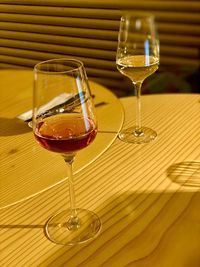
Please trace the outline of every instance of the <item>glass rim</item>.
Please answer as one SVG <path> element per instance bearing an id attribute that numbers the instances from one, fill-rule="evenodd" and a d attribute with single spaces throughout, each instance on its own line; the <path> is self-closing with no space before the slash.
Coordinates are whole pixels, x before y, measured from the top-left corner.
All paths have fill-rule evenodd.
<path id="1" fill-rule="evenodd" d="M 71 58 L 53 58 L 55 59 L 50 59 L 43 61 L 37 63 L 34 67 L 34 72 L 40 73 L 44 73 L 59 74 L 64 74 L 70 72 L 76 71 L 82 68 L 84 68 L 84 66 L 83 62 L 77 59 Z M 46 64 L 51 63 L 58 63 L 61 62 L 72 62 L 77 63 L 77 66 L 73 66 L 75 67 L 69 70 L 55 71 L 41 70 L 39 67 Z"/>
<path id="2" fill-rule="evenodd" d="M 149 12 L 138 12 L 128 11 L 124 11 L 122 14 L 121 19 L 123 18 L 132 17 L 136 19 L 141 19 L 139 18 L 144 19 L 155 19 L 155 15 Z"/>

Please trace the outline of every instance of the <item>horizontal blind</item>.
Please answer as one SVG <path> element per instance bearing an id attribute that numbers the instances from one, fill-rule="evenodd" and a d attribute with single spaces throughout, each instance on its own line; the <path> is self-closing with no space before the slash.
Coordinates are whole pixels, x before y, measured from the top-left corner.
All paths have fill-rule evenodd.
<path id="1" fill-rule="evenodd" d="M 161 69 L 170 66 L 178 66 L 187 65 L 196 68 L 199 66 L 200 29 L 200 18 L 199 13 L 200 9 L 200 5 L 199 1 L 187 1 L 153 0 L 155 1 L 143 0 L 139 1 L 133 0 L 125 0 L 123 1 L 115 0 L 13 0 L 0 0 L 0 67 L 10 66 L 17 67 L 31 67 L 39 61 L 57 57 L 74 57 L 83 61 L 86 67 L 89 78 L 93 79 L 109 87 L 115 92 L 124 91 L 129 90 L 130 83 L 125 82 L 123 87 L 121 81 L 125 78 L 116 70 L 115 59 L 120 16 L 124 10 L 132 10 L 135 12 L 149 12 L 155 15 L 158 27 L 161 46 Z"/>

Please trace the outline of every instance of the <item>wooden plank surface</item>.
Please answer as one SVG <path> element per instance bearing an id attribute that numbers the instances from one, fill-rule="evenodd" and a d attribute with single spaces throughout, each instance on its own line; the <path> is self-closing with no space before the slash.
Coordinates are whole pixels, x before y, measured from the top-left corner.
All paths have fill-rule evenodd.
<path id="1" fill-rule="evenodd" d="M 77 206 L 95 211 L 101 219 L 103 227 L 99 236 L 92 242 L 72 247 L 55 245 L 44 237 L 43 227 L 47 219 L 55 212 L 69 207 L 68 188 L 66 180 L 54 187 L 24 201 L 1 210 L 1 255 L 0 266 L 45 266 L 73 266 L 96 267 L 100 266 L 167 267 L 183 267 L 187 266 L 200 267 L 200 214 L 199 210 L 200 200 L 200 94 L 164 94 L 162 95 L 148 95 L 142 96 L 142 123 L 156 130 L 158 134 L 157 140 L 151 144 L 139 145 L 127 144 L 117 139 L 97 160 L 75 175 L 77 199 Z M 125 127 L 133 125 L 135 116 L 134 97 L 120 99 L 125 109 Z"/>
<path id="2" fill-rule="evenodd" d="M 67 169 L 63 160 L 58 154 L 49 152 L 42 148 L 35 142 L 31 128 L 24 122 L 16 118 L 20 114 L 32 108 L 32 95 L 33 73 L 29 70 L 14 70 L 4 70 L 0 71 L 1 104 L 0 107 L 0 120 L 1 126 L 0 131 L 1 151 L 0 155 L 1 173 L 1 183 L 0 208 L 14 203 L 48 188 L 60 182 L 66 178 Z M 124 114 L 122 106 L 119 100 L 109 91 L 105 88 L 93 82 L 90 82 L 91 91 L 95 95 L 94 102 L 97 105 L 96 110 L 98 122 L 98 134 L 93 143 L 83 151 L 78 152 L 74 165 L 74 172 L 78 172 L 93 161 L 99 156 L 111 145 L 123 123 Z"/>

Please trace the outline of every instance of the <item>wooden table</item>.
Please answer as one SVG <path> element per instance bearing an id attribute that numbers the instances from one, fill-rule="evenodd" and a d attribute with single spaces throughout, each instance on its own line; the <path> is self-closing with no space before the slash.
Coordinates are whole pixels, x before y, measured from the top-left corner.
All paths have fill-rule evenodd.
<path id="1" fill-rule="evenodd" d="M 142 123 L 156 130 L 158 134 L 156 141 L 149 144 L 141 145 L 128 144 L 121 141 L 117 138 L 92 162 L 75 174 L 77 201 L 78 206 L 95 211 L 101 219 L 103 225 L 100 235 L 92 242 L 72 247 L 56 245 L 46 238 L 43 231 L 44 224 L 50 215 L 69 206 L 68 187 L 66 179 L 33 196 L 6 207 L 1 207 L 1 249 L 0 266 L 6 267 L 37 266 L 77 266 L 96 267 L 100 266 L 169 267 L 200 267 L 200 94 L 164 94 L 162 95 L 142 95 Z M 124 128 L 133 125 L 135 116 L 134 97 L 120 99 L 125 111 L 125 117 Z M 34 158 L 30 153 L 29 157 Z M 47 179 L 51 179 L 48 174 Z"/>
<path id="2" fill-rule="evenodd" d="M 17 119 L 18 115 L 32 108 L 32 96 L 33 72 L 29 70 L 0 70 L 0 86 L 1 90 L 0 107 L 0 130 L 1 152 L 0 156 L 1 170 L 1 185 L 0 204 L 0 208 L 17 202 L 34 195 L 54 185 L 63 181 L 66 177 L 66 173 L 67 169 L 63 167 L 63 159 L 55 153 L 51 153 L 37 145 L 33 137 L 32 129 L 24 121 Z M 96 83 L 90 82 L 90 86 L 94 97 L 94 102 L 96 109 L 99 133 L 92 144 L 82 151 L 77 154 L 73 169 L 75 173 L 79 172 L 103 153 L 112 143 L 115 139 L 119 130 L 122 126 L 124 118 L 123 108 L 120 102 L 112 93 L 102 86 Z"/>

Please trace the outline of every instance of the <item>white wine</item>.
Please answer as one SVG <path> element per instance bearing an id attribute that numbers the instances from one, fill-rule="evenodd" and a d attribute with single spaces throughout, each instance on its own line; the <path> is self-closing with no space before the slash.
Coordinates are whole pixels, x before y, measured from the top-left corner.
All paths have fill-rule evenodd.
<path id="1" fill-rule="evenodd" d="M 132 55 L 130 56 L 126 56 L 117 60 L 117 67 L 120 72 L 124 75 L 128 77 L 134 82 L 142 82 L 149 76 L 155 72 L 158 68 L 159 61 L 157 57 L 141 55 Z"/>

